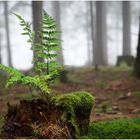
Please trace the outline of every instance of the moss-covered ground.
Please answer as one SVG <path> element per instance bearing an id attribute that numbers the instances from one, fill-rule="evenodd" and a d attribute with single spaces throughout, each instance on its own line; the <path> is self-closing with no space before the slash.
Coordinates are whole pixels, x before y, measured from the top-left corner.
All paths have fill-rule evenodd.
<path id="1" fill-rule="evenodd" d="M 89 131 L 87 135 L 86 136 L 82 136 L 81 138 L 90 139 L 140 139 L 140 118 L 135 118 L 137 119 L 124 119 L 109 121 L 105 121 L 93 123 L 91 123 L 89 127 Z"/>

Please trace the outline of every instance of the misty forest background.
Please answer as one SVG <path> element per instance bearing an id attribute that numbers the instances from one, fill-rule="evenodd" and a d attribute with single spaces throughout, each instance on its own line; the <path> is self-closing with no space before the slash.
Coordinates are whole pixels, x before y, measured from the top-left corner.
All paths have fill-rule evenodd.
<path id="1" fill-rule="evenodd" d="M 83 90 L 89 92 L 95 96 L 95 102 L 91 116 L 91 121 L 109 120 L 119 118 L 140 118 L 140 77 L 134 77 L 132 73 L 133 73 L 134 60 L 137 53 L 140 19 L 139 21 L 140 13 L 140 1 L 59 1 L 0 1 L 0 63 L 8 66 L 13 67 L 28 73 L 33 67 L 32 62 L 33 54 L 27 41 L 26 36 L 21 36 L 22 30 L 16 17 L 11 13 L 15 13 L 20 15 L 32 23 L 34 32 L 38 30 L 38 25 L 42 17 L 42 9 L 46 10 L 51 15 L 55 18 L 59 28 L 62 32 L 60 37 L 62 41 L 61 43 L 62 51 L 59 51 L 62 57 L 56 60 L 64 65 L 64 70 L 61 78 L 52 85 L 53 92 L 57 94 Z M 28 98 L 32 98 L 33 95 L 29 94 L 30 90 L 25 86 L 16 85 L 8 90 L 4 87 L 7 75 L 4 75 L 1 71 L 0 76 L 0 118 L 2 118 L 6 112 L 8 100 L 12 104 L 18 103 L 19 99 Z M 38 42 L 38 38 L 36 35 L 35 42 Z M 140 64 L 138 60 L 138 67 Z"/>
<path id="2" fill-rule="evenodd" d="M 46 1 L 42 2 L 36 2 L 39 4 L 32 5 L 32 1 L 22 1 L 14 2 L 10 1 L 4 2 L 0 1 L 0 14 L 1 18 L 0 27 L 0 63 L 24 70 L 30 69 L 32 66 L 31 62 L 33 55 L 27 42 L 26 43 L 27 38 L 20 35 L 22 31 L 21 27 L 18 25 L 18 21 L 12 13 L 17 13 L 21 15 L 26 19 L 33 23 L 33 26 L 37 24 L 39 16 L 41 16 L 41 9 L 44 9 L 51 15 L 55 18 L 62 32 L 61 36 L 63 49 L 61 62 L 65 65 L 74 66 L 87 66 L 96 64 L 103 65 L 115 65 L 117 61 L 117 57 L 121 55 L 129 55 L 136 56 L 136 51 L 138 36 L 139 17 L 140 11 L 140 2 L 109 2 L 81 1 L 72 1 L 66 2 L 62 1 L 50 2 Z M 33 10 L 36 13 L 33 20 Z"/>

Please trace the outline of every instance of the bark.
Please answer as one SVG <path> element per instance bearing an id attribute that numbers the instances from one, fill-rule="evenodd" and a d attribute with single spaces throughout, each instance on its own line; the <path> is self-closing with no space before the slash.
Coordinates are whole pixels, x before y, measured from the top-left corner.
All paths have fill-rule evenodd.
<path id="1" fill-rule="evenodd" d="M 106 11 L 105 2 L 101 1 L 96 1 L 96 46 L 93 48 L 95 48 L 94 51 L 95 55 L 96 53 L 95 58 L 95 63 L 98 65 L 106 65 L 107 63 L 107 36 L 106 27 L 107 29 L 106 24 Z"/>
<path id="2" fill-rule="evenodd" d="M 1 35 L 0 33 L 0 65 L 2 62 L 2 58 L 1 53 L 2 45 L 1 40 L 2 42 Z"/>
<path id="3" fill-rule="evenodd" d="M 8 13 L 8 2 L 6 1 L 4 1 L 4 10 L 5 24 L 6 34 L 7 48 L 8 60 L 8 64 L 11 68 L 12 66 L 12 58 L 11 51 L 10 38 L 9 24 Z"/>
<path id="4" fill-rule="evenodd" d="M 95 40 L 95 35 L 94 24 L 93 20 L 94 22 L 93 8 L 93 1 L 89 1 L 89 6 L 90 16 L 90 20 L 91 34 L 91 40 L 93 41 L 91 41 L 93 53 L 93 64 L 96 64 L 96 54 L 95 45 L 96 47 Z"/>
<path id="5" fill-rule="evenodd" d="M 136 58 L 134 64 L 134 75 L 138 78 L 140 78 L 140 16 L 139 18 L 139 32 L 138 39 L 137 52 Z"/>
<path id="6" fill-rule="evenodd" d="M 61 6 L 59 1 L 54 1 L 52 2 L 53 10 L 54 10 L 53 14 L 58 26 L 58 30 L 62 31 L 61 30 Z M 61 56 L 58 58 L 57 57 L 57 61 L 61 63 L 62 64 L 64 64 L 64 61 L 62 49 L 62 44 L 60 43 L 61 50 L 57 52 L 59 53 L 58 54 Z M 60 40 L 61 39 L 61 35 L 59 35 Z"/>
<path id="7" fill-rule="evenodd" d="M 39 37 L 38 32 L 41 28 L 42 15 L 42 11 L 43 3 L 42 1 L 32 1 L 32 8 L 33 22 L 33 29 L 35 33 L 35 42 L 33 43 L 38 44 L 40 42 L 40 38 Z M 34 52 L 33 56 L 34 54 L 34 59 L 36 57 L 36 53 L 34 50 L 33 54 Z M 45 61 L 41 59 L 40 59 L 40 61 Z"/>
<path id="8" fill-rule="evenodd" d="M 88 56 L 87 61 L 87 65 L 90 66 L 91 64 L 91 51 L 90 44 L 91 40 L 90 27 L 90 11 L 89 10 L 90 6 L 90 2 L 88 2 L 90 1 L 86 2 L 86 11 L 87 9 L 86 13 L 87 11 L 86 18 L 86 22 L 87 20 L 86 24 L 86 28 L 87 36 L 86 34 L 87 40 L 87 58 Z"/>
<path id="9" fill-rule="evenodd" d="M 131 36 L 130 31 L 131 33 L 131 16 L 130 5 L 130 1 L 123 1 L 122 4 L 123 21 L 123 55 L 126 56 L 126 55 L 131 56 Z"/>
<path id="10" fill-rule="evenodd" d="M 35 43 L 37 43 L 41 40 L 40 39 L 37 34 L 40 28 L 40 26 L 42 18 L 42 1 L 33 1 L 32 3 L 32 7 L 33 21 L 33 28 L 36 34 L 35 37 Z"/>

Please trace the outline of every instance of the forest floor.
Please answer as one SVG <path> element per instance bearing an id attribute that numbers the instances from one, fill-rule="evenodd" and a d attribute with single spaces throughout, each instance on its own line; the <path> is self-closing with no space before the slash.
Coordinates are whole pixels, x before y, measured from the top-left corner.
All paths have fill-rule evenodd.
<path id="1" fill-rule="evenodd" d="M 95 96 L 95 101 L 93 109 L 91 115 L 91 121 L 109 120 L 121 118 L 140 118 L 140 80 L 137 79 L 132 76 L 132 69 L 127 67 L 103 67 L 96 71 L 95 72 L 94 68 L 69 68 L 68 71 L 68 82 L 64 83 L 57 82 L 52 86 L 53 92 L 58 94 L 62 93 L 66 93 L 76 91 L 85 91 L 89 92 L 93 95 Z M 5 90 L 4 87 L 5 78 L 1 76 L 0 89 L 0 117 L 4 116 L 4 113 L 5 115 L 7 109 L 7 105 L 6 105 L 8 101 L 12 104 L 18 103 L 20 99 L 28 99 L 33 97 L 34 95 L 30 94 L 30 92 L 28 88 L 24 86 L 16 86 L 12 88 L 9 90 Z"/>

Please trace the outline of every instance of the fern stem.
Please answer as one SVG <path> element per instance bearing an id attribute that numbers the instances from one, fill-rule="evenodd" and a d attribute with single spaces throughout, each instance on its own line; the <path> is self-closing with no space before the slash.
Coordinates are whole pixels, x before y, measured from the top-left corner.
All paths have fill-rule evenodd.
<path id="1" fill-rule="evenodd" d="M 49 75 L 49 61 L 48 63 L 49 60 L 47 58 L 47 75 Z"/>

